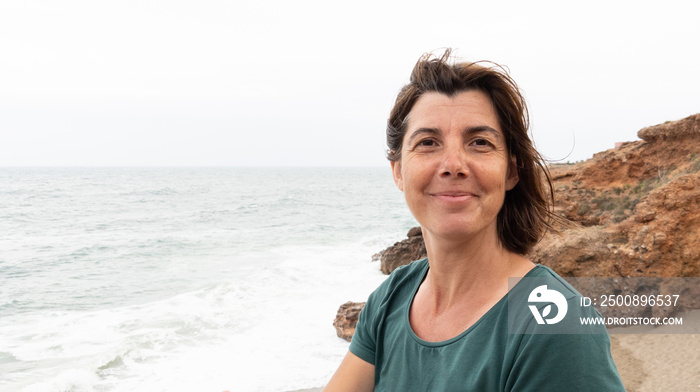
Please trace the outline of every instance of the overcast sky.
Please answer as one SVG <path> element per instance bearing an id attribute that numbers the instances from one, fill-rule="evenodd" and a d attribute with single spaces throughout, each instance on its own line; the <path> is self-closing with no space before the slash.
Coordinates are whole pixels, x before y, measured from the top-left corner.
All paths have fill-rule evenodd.
<path id="1" fill-rule="evenodd" d="M 547 158 L 568 161 L 585 159 L 622 141 L 635 140 L 638 129 L 700 112 L 700 27 L 698 2 L 594 1 L 579 2 L 395 1 L 350 1 L 85 0 L 1 0 L 0 11 L 0 166 L 384 166 L 384 128 L 392 103 L 421 53 L 451 46 L 463 60 L 491 60 L 507 66 L 529 101 L 535 144 Z"/>

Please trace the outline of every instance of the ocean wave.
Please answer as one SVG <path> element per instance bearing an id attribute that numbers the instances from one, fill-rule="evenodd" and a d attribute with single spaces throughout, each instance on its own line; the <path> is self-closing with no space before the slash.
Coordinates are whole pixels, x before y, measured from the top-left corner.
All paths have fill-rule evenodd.
<path id="1" fill-rule="evenodd" d="M 324 384 L 347 350 L 347 343 L 337 338 L 331 324 L 339 305 L 348 300 L 361 300 L 384 279 L 370 256 L 407 231 L 410 224 L 403 200 L 394 200 L 393 183 L 378 170 L 290 169 L 94 169 L 41 170 L 25 170 L 11 185 L 27 194 L 12 197 L 18 201 L 34 196 L 25 208 L 12 203 L 3 214 L 14 217 L 3 223 L 6 234 L 0 242 L 0 336 L 2 340 L 0 359 L 0 390 L 57 391 L 99 390 L 104 392 L 222 390 L 268 391 L 300 389 Z"/>

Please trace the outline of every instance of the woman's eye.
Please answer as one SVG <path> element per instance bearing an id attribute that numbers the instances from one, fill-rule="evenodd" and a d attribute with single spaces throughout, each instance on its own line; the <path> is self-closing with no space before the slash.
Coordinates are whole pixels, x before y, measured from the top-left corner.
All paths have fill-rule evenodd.
<path id="1" fill-rule="evenodd" d="M 417 143 L 417 147 L 427 146 L 428 147 L 433 146 L 436 144 L 434 140 L 430 139 L 423 139 Z"/>
<path id="2" fill-rule="evenodd" d="M 480 147 L 487 147 L 492 145 L 488 140 L 484 139 L 477 139 L 472 142 L 475 146 Z"/>

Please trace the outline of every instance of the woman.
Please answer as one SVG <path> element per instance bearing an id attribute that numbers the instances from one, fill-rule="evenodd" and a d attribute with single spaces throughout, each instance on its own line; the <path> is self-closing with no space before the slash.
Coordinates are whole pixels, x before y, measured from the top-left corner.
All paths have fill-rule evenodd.
<path id="1" fill-rule="evenodd" d="M 531 316 L 522 324 L 508 323 L 508 277 L 555 279 L 555 287 L 572 306 L 580 295 L 547 267 L 534 265 L 525 256 L 550 226 L 551 183 L 541 158 L 527 136 L 528 118 L 524 100 L 513 80 L 499 68 L 491 68 L 472 63 L 450 64 L 450 50 L 440 58 L 422 57 L 415 66 L 410 81 L 399 94 L 387 125 L 388 156 L 396 185 L 404 193 L 408 207 L 422 227 L 428 258 L 398 269 L 371 295 L 362 312 L 348 353 L 325 391 L 625 391 L 610 355 L 610 340 L 604 328 L 573 334 L 545 334 Z M 595 310 L 569 310 L 580 315 L 596 315 Z M 547 179 L 544 187 L 541 174 Z"/>

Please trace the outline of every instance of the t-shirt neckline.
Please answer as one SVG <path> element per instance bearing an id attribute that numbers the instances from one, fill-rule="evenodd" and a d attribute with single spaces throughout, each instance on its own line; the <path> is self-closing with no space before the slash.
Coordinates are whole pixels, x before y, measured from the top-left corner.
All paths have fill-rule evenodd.
<path id="1" fill-rule="evenodd" d="M 423 259 L 425 265 L 420 268 L 424 269 L 419 273 L 422 275 L 413 289 L 413 294 L 412 294 L 404 312 L 403 321 L 409 335 L 419 344 L 428 347 L 442 347 L 453 343 L 461 339 L 467 335 L 492 314 L 496 313 L 496 309 L 502 308 L 507 300 L 509 291 L 481 317 L 464 331 L 454 337 L 443 341 L 433 342 L 424 340 L 417 336 L 411 327 L 409 315 L 412 304 L 420 286 L 426 277 L 429 269 L 429 263 L 427 259 Z M 535 271 L 546 267 L 540 264 L 536 264 L 535 267 L 528 271 L 523 277 L 527 277 Z"/>

